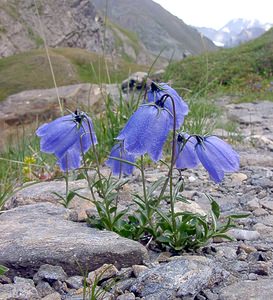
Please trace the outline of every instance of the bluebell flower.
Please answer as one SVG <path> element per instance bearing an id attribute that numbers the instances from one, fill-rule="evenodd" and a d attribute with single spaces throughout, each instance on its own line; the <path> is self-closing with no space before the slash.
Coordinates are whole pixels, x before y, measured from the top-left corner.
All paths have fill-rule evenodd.
<path id="1" fill-rule="evenodd" d="M 172 120 L 171 114 L 165 109 L 161 103 L 156 104 L 146 104 L 140 106 L 137 110 L 130 118 L 125 126 L 116 139 L 124 142 L 124 146 L 125 150 L 137 156 L 143 155 L 148 153 L 153 161 L 157 161 L 161 158 L 162 154 L 163 146 L 168 136 L 171 127 L 170 124 Z"/>
<path id="2" fill-rule="evenodd" d="M 40 149 L 42 152 L 54 154 L 57 158 L 57 164 L 59 164 L 62 171 L 64 171 L 79 168 L 81 163 L 81 155 L 89 150 L 92 144 L 90 128 L 94 144 L 97 144 L 97 139 L 93 127 L 92 120 L 83 112 L 76 111 L 76 112 L 69 115 L 63 116 L 49 123 L 44 124 L 38 128 L 36 132 L 37 136 L 41 138 L 40 143 Z"/>
<path id="3" fill-rule="evenodd" d="M 202 137 L 197 135 L 192 136 L 188 139 L 189 136 L 186 135 L 185 137 L 188 141 L 182 150 L 178 155 L 176 163 L 177 168 L 191 168 L 197 166 L 200 161 L 209 174 L 211 179 L 215 182 L 218 183 L 222 181 L 224 177 L 225 172 L 234 172 L 238 171 L 240 162 L 239 161 L 239 155 L 233 150 L 231 146 L 219 138 L 215 136 L 206 136 Z M 178 146 L 176 147 L 181 147 L 181 140 L 177 142 Z"/>
<path id="4" fill-rule="evenodd" d="M 106 165 L 110 167 L 112 171 L 113 174 L 116 175 L 120 176 L 122 174 L 129 175 L 133 174 L 134 166 L 128 163 L 119 161 L 120 160 L 114 159 L 116 158 L 128 161 L 134 163 L 136 158 L 135 155 L 129 153 L 124 149 L 123 144 L 122 142 L 117 144 L 111 150 L 109 159 L 106 161 Z"/>
<path id="5" fill-rule="evenodd" d="M 195 149 L 195 147 L 197 143 L 195 136 L 191 136 L 185 133 L 183 134 L 178 134 L 176 146 L 176 152 L 175 158 L 176 168 L 179 169 L 195 168 L 200 162 L 197 156 Z"/>
<path id="6" fill-rule="evenodd" d="M 155 103 L 164 97 L 164 95 L 170 95 L 174 101 L 176 114 L 176 129 L 180 128 L 184 121 L 184 117 L 188 114 L 189 111 L 188 106 L 178 94 L 175 90 L 165 83 L 161 83 L 159 84 L 152 82 L 150 90 L 147 93 L 148 102 L 155 102 Z M 172 101 L 170 97 L 166 97 L 164 104 L 164 107 L 170 111 L 173 115 L 173 110 Z M 173 123 L 171 123 L 171 126 L 173 126 Z"/>

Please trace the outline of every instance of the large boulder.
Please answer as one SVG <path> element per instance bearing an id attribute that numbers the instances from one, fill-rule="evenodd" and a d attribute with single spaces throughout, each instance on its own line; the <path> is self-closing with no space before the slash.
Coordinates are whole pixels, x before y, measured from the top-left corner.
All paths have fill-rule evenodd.
<path id="1" fill-rule="evenodd" d="M 136 283 L 131 287 L 131 291 L 135 292 L 141 297 L 151 297 L 148 299 L 174 299 L 188 297 L 192 299 L 202 290 L 210 287 L 217 282 L 221 282 L 224 278 L 223 271 L 218 265 L 211 260 L 207 258 L 199 256 L 185 256 L 181 257 L 178 257 L 165 264 L 161 264 L 145 271 L 138 277 Z"/>
<path id="2" fill-rule="evenodd" d="M 41 89 L 24 91 L 10 96 L 4 101 L 0 102 L 0 127 L 1 135 L 0 148 L 3 147 L 4 142 L 11 136 L 23 130 L 25 131 L 29 126 L 37 126 L 37 120 L 38 123 L 50 120 L 60 116 L 61 114 L 56 89 L 52 88 L 53 89 Z M 114 84 L 103 84 L 101 85 L 84 83 L 86 84 L 79 84 L 64 86 L 58 88 L 59 99 L 64 107 L 74 111 L 77 108 L 83 108 L 96 113 L 103 111 L 104 107 L 104 98 L 108 95 L 114 99 L 119 99 L 120 95 L 120 90 L 118 85 Z"/>
<path id="3" fill-rule="evenodd" d="M 115 264 L 117 268 L 126 267 L 135 264 L 141 264 L 147 257 L 147 252 L 145 248 L 137 242 L 123 238 L 112 232 L 95 230 L 89 227 L 84 223 L 78 223 L 70 221 L 69 216 L 70 210 L 53 205 L 49 203 L 41 203 L 39 204 L 27 205 L 19 207 L 3 212 L 0 216 L 0 230 L 1 234 L 0 253 L 0 264 L 7 266 L 10 270 L 11 275 L 32 276 L 38 270 L 41 265 L 46 264 L 57 265 L 62 267 L 68 275 L 77 275 L 83 272 L 94 270 L 106 263 Z"/>

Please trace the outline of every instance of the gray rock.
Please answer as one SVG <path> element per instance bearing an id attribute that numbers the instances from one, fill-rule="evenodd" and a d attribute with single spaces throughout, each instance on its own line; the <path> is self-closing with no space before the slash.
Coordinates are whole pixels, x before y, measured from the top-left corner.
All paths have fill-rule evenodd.
<path id="1" fill-rule="evenodd" d="M 37 273 L 35 274 L 33 278 L 35 282 L 38 282 L 42 280 L 46 281 L 50 283 L 57 280 L 64 281 L 66 280 L 67 276 L 62 267 L 58 266 L 54 266 L 47 264 L 43 264 L 45 265 L 41 265 Z"/>
<path id="2" fill-rule="evenodd" d="M 232 229 L 228 231 L 228 234 L 233 237 L 237 239 L 238 240 L 246 240 L 251 241 L 256 240 L 260 238 L 260 233 L 257 231 L 252 231 L 240 229 L 235 228 L 237 229 Z"/>
<path id="3" fill-rule="evenodd" d="M 264 153 L 258 152 L 260 153 L 252 152 L 249 152 L 245 153 L 241 153 L 240 156 L 240 163 L 241 167 L 248 166 L 258 166 L 269 167 L 273 167 L 273 157 L 267 154 L 268 153 Z"/>
<path id="4" fill-rule="evenodd" d="M 0 149 L 4 144 L 5 140 L 14 134 L 19 132 L 24 124 L 24 130 L 32 126 L 33 131 L 33 122 L 36 126 L 38 119 L 41 123 L 60 116 L 60 109 L 58 104 L 58 100 L 55 88 L 48 89 L 30 90 L 11 95 L 5 100 L 0 102 L 0 126 L 1 134 Z M 110 95 L 112 99 L 119 99 L 120 95 L 119 87 L 115 84 L 105 84 L 101 85 L 95 84 L 87 84 L 78 84 L 59 87 L 58 88 L 59 97 L 65 102 L 65 107 L 74 111 L 76 108 L 87 107 L 95 113 L 101 112 L 104 106 L 103 106 L 105 95 Z"/>
<path id="5" fill-rule="evenodd" d="M 120 291 L 118 292 L 123 292 L 128 291 L 135 282 L 136 280 L 133 278 L 129 278 L 124 280 L 118 281 L 115 285 L 115 290 Z"/>
<path id="6" fill-rule="evenodd" d="M 89 227 L 85 224 L 72 222 L 68 220 L 69 210 L 46 203 L 41 203 L 19 207 L 5 212 L 0 215 L 0 230 L 1 234 L 0 253 L 0 263 L 10 268 L 10 272 L 23 275 L 33 275 L 43 263 L 61 266 L 68 275 L 78 275 L 82 270 L 89 271 L 96 269 L 105 263 L 114 263 L 118 268 L 127 267 L 134 264 L 142 264 L 143 260 L 147 258 L 147 252 L 145 248 L 137 242 L 123 238 L 112 232 L 95 230 Z"/>
<path id="7" fill-rule="evenodd" d="M 37 300 L 41 299 L 35 287 L 31 284 L 24 282 L 18 282 L 20 283 L 2 285 L 0 289 L 0 299 L 4 299 L 3 300 L 7 299 L 26 300 L 30 299 L 33 300 Z"/>
<path id="8" fill-rule="evenodd" d="M 0 275 L 0 284 L 7 284 L 12 283 L 12 280 L 8 277 L 5 275 Z"/>
<path id="9" fill-rule="evenodd" d="M 117 297 L 116 300 L 135 300 L 135 295 L 132 293 L 126 293 L 124 294 L 123 294 Z"/>
<path id="10" fill-rule="evenodd" d="M 35 286 L 34 281 L 31 279 L 21 277 L 15 276 L 14 279 L 13 278 L 15 284 L 19 283 L 24 284 L 28 284 L 33 286 L 34 288 Z"/>
<path id="11" fill-rule="evenodd" d="M 44 281 L 40 281 L 36 286 L 36 288 L 38 292 L 41 297 L 45 297 L 55 292 L 53 288 L 51 287 L 49 283 Z"/>
<path id="12" fill-rule="evenodd" d="M 42 300 L 60 300 L 62 299 L 61 296 L 58 292 L 54 292 L 54 293 L 48 295 L 42 298 Z"/>
<path id="13" fill-rule="evenodd" d="M 273 292 L 272 288 L 273 280 L 271 279 L 261 279 L 256 281 L 250 280 L 241 281 L 229 286 L 223 288 L 220 292 L 219 296 L 219 300 L 228 300 L 249 299 L 258 300 L 273 299 Z"/>
<path id="14" fill-rule="evenodd" d="M 166 293 L 170 296 L 184 297 L 185 296 L 194 296 L 201 290 L 212 284 L 215 280 L 216 269 L 213 265 L 211 260 L 204 257 L 191 256 L 177 258 L 168 263 L 157 266 L 145 271 L 137 278 L 136 283 L 132 286 L 130 290 L 136 293 L 141 297 L 151 296 L 158 297 L 157 299 L 161 299 Z M 218 273 L 218 280 L 221 280 L 219 275 Z"/>
<path id="15" fill-rule="evenodd" d="M 271 200 L 272 201 L 268 200 L 260 200 L 260 203 L 262 207 L 271 211 L 273 211 L 273 201 Z"/>
<path id="16" fill-rule="evenodd" d="M 142 265 L 133 265 L 132 267 L 134 276 L 137 278 L 141 275 L 140 274 L 149 269 L 147 268 L 149 267 Z"/>
<path id="17" fill-rule="evenodd" d="M 69 291 L 66 283 L 59 280 L 56 280 L 52 282 L 52 288 L 57 292 L 60 294 L 67 294 L 68 292 Z"/>
<path id="18" fill-rule="evenodd" d="M 88 274 L 87 283 L 91 285 L 97 280 L 100 281 L 111 278 L 116 276 L 118 272 L 117 268 L 112 264 L 104 264 L 104 265 L 97 269 L 93 271 Z"/>
<path id="19" fill-rule="evenodd" d="M 65 282 L 66 282 L 68 288 L 77 289 L 81 288 L 83 286 L 83 282 L 84 278 L 83 276 L 75 275 L 77 276 L 72 276 L 68 278 Z"/>
<path id="20" fill-rule="evenodd" d="M 265 276 L 269 276 L 272 272 L 271 273 L 272 266 L 272 262 L 270 262 L 258 261 L 258 262 L 250 264 L 249 268 L 251 273 L 256 273 L 254 274 Z"/>
<path id="21" fill-rule="evenodd" d="M 227 106 L 229 110 L 228 115 L 230 119 L 243 124 L 244 124 L 267 123 L 267 121 L 271 119 L 273 114 L 273 107 L 271 102 L 269 101 L 262 101 L 264 102 L 253 103 L 249 103 L 231 104 Z M 268 122 L 269 125 L 271 123 L 269 122 Z"/>

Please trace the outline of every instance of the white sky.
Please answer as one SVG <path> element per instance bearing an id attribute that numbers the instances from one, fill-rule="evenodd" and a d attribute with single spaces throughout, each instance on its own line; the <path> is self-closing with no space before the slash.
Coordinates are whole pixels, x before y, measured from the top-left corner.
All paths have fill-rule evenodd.
<path id="1" fill-rule="evenodd" d="M 215 29 L 219 29 L 225 25 L 226 23 L 235 18 L 256 19 L 264 23 L 268 22 L 273 23 L 272 3 L 271 0 L 224 0 L 226 1 L 218 0 L 152 0 L 158 3 L 167 10 L 181 19 L 188 25 L 210 27 Z"/>

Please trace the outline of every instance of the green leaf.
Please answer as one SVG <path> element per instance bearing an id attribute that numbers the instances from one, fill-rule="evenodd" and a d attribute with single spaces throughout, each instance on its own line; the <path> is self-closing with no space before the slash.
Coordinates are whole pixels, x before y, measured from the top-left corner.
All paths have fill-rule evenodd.
<path id="1" fill-rule="evenodd" d="M 235 241 L 236 239 L 226 234 L 220 233 L 216 233 L 211 236 L 213 237 L 220 237 L 231 241 Z"/>
<path id="2" fill-rule="evenodd" d="M 218 220 L 220 216 L 220 207 L 216 201 L 212 198 L 210 196 L 211 202 L 211 207 L 212 211 L 216 217 Z"/>
<path id="3" fill-rule="evenodd" d="M 0 265 L 0 275 L 2 275 L 8 271 L 9 269 L 6 267 L 2 265 Z"/>
<path id="4" fill-rule="evenodd" d="M 157 181 L 152 184 L 151 185 L 147 190 L 147 196 L 148 198 L 152 195 L 154 191 L 158 189 L 159 186 L 163 184 L 164 181 L 165 183 L 166 178 L 164 177 L 160 177 Z"/>
<path id="5" fill-rule="evenodd" d="M 250 216 L 252 214 L 245 213 L 241 213 L 243 214 L 234 214 L 227 216 L 233 219 L 235 219 L 246 218 Z"/>

